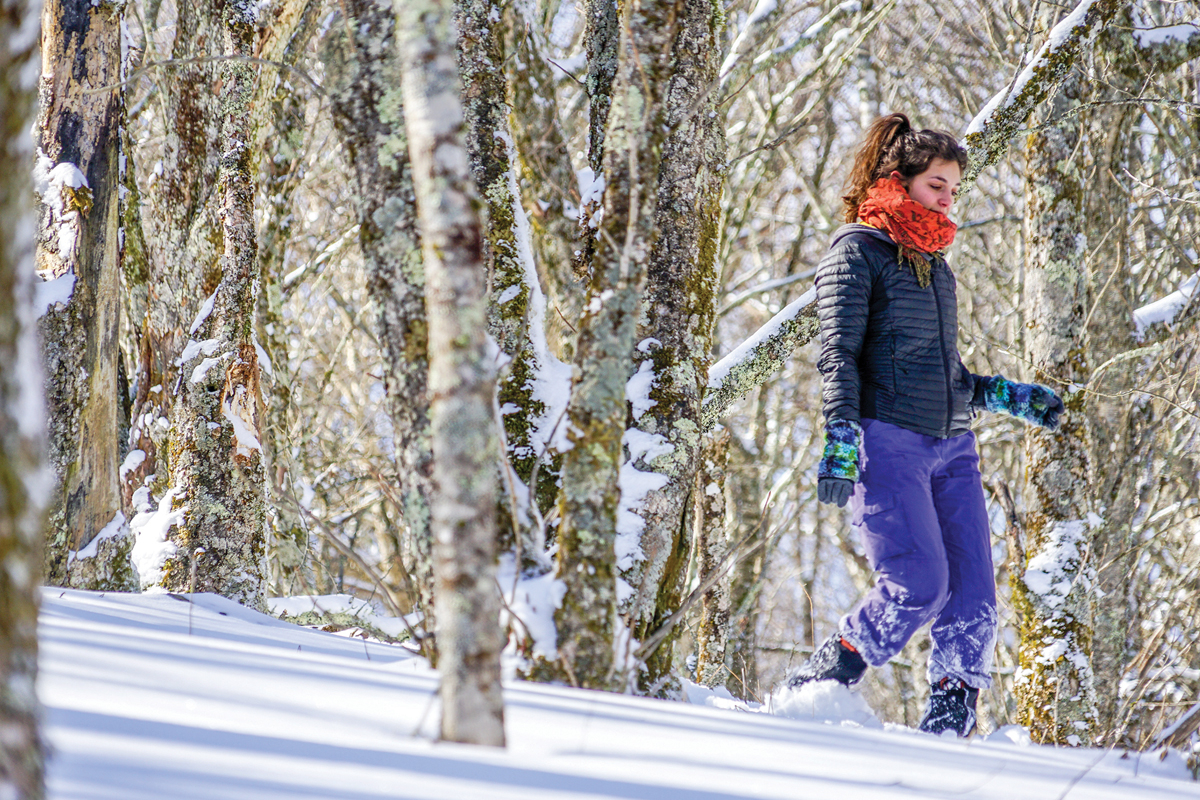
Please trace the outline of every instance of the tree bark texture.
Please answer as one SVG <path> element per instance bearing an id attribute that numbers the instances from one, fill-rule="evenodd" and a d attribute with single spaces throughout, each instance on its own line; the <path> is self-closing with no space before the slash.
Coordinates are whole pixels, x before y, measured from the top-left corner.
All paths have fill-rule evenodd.
<path id="1" fill-rule="evenodd" d="M 286 322 L 283 313 L 284 294 L 282 284 L 296 221 L 294 195 L 305 177 L 306 97 L 292 84 L 290 71 L 265 68 L 260 73 L 258 97 L 254 103 L 256 142 L 254 149 L 260 160 L 258 181 L 263 202 L 258 251 L 260 286 L 256 302 L 255 340 L 267 357 L 260 366 L 263 379 L 264 413 L 262 423 L 263 460 L 269 511 L 268 574 L 271 593 L 284 596 L 298 594 L 312 581 L 307 530 L 295 511 L 289 466 L 292 402 Z M 320 3 L 315 0 L 292 0 L 271 6 L 272 18 L 257 46 L 263 58 L 294 66 L 307 47 L 317 26 Z"/>
<path id="2" fill-rule="evenodd" d="M 613 611 L 616 602 L 615 557 L 623 434 L 627 418 L 625 387 L 631 373 L 630 362 L 654 236 L 658 178 L 667 125 L 665 93 L 671 70 L 671 52 L 686 7 L 683 0 L 665 3 L 633 2 L 625 6 L 619 69 L 605 139 L 604 171 L 606 188 L 588 302 L 581 323 L 576 364 L 580 368 L 568 409 L 569 433 L 575 446 L 564 455 L 557 575 L 567 584 L 567 594 L 557 615 L 560 649 L 576 684 L 596 688 L 609 686 L 612 680 Z M 620 662 L 614 671 L 627 676 L 632 665 Z"/>
<path id="3" fill-rule="evenodd" d="M 696 474 L 694 501 L 697 571 L 697 580 L 702 585 L 714 571 L 723 568 L 730 549 L 726 521 L 726 480 L 731 435 L 721 427 L 705 437 L 701 458 L 701 467 Z M 726 658 L 729 641 L 731 577 L 727 571 L 703 596 L 696 640 L 695 680 L 699 684 L 712 687 L 724 685 L 729 676 Z"/>
<path id="4" fill-rule="evenodd" d="M 633 510 L 645 521 L 640 543 L 644 559 L 622 575 L 637 591 L 626 610 L 633 621 L 634 638 L 645 641 L 680 606 L 692 546 L 686 532 L 702 437 L 702 398 L 706 389 L 719 283 L 718 251 L 723 218 L 722 203 L 725 175 L 725 146 L 723 122 L 715 100 L 724 15 L 709 0 L 687 0 L 672 52 L 672 71 L 665 95 L 667 134 L 662 151 L 655 218 L 657 237 L 651 251 L 634 363 L 651 376 L 650 407 L 636 416 L 635 428 L 657 441 L 659 456 L 646 455 L 626 466 L 665 476 L 666 484 L 649 492 Z M 670 695 L 680 690 L 672 652 L 677 633 L 647 657 L 641 689 Z"/>
<path id="5" fill-rule="evenodd" d="M 1097 573 L 1093 666 L 1096 687 L 1119 686 L 1146 637 L 1139 620 L 1141 602 L 1137 595 L 1135 576 L 1145 548 L 1138 538 L 1154 532 L 1141 533 L 1137 520 L 1153 490 L 1155 464 L 1162 447 L 1158 435 L 1163 426 L 1169 424 L 1155 404 L 1104 399 L 1119 376 L 1134 383 L 1139 377 L 1120 370 L 1093 370 L 1091 387 L 1100 394 L 1092 401 L 1090 463 L 1106 467 L 1093 469 L 1091 494 L 1103 509 L 1104 522 L 1095 530 L 1094 557 Z M 1119 177 L 1143 172 L 1145 155 L 1136 132 L 1144 108 L 1125 104 L 1096 109 L 1088 123 L 1093 142 L 1091 162 L 1098 168 L 1087 199 L 1086 218 L 1098 244 L 1089 257 L 1091 318 L 1086 333 L 1091 364 L 1105 364 L 1150 343 L 1138 340 L 1130 323 L 1137 301 L 1138 282 L 1129 274 L 1131 241 L 1136 237 L 1127 190 Z M 1184 42 L 1174 38 L 1141 47 L 1131 31 L 1137 26 L 1127 11 L 1100 38 L 1098 48 L 1112 69 L 1099 97 L 1120 99 L 1138 96 L 1149 77 L 1171 72 L 1187 61 L 1200 56 L 1200 36 L 1194 35 Z M 1097 691 L 1098 745 L 1140 745 L 1129 737 L 1124 705 L 1130 698 L 1114 691 Z M 1169 458 L 1167 468 L 1187 472 L 1186 458 Z M 1161 483 L 1173 481 L 1169 471 L 1156 476 Z"/>
<path id="6" fill-rule="evenodd" d="M 17 800 L 40 800 L 44 795 L 44 755 L 36 693 L 38 590 L 42 569 L 42 514 L 54 477 L 43 465 L 45 438 L 44 402 L 34 309 L 34 260 L 36 219 L 32 211 L 29 175 L 34 159 L 29 143 L 29 128 L 34 117 L 37 86 L 39 4 L 25 0 L 5 0 L 0 7 L 0 795 Z"/>
<path id="7" fill-rule="evenodd" d="M 546 416 L 546 407 L 535 395 L 536 374 L 540 367 L 529 326 L 543 323 L 531 317 L 536 267 L 522 262 L 532 257 L 531 242 L 521 242 L 517 220 L 522 201 L 515 179 L 515 150 L 506 93 L 501 5 L 493 0 L 458 0 L 455 7 L 458 36 L 458 61 L 467 126 L 467 144 L 473 178 L 482 195 L 486 261 L 491 300 L 489 304 L 489 330 L 504 354 L 511 359 L 500 379 L 498 401 L 504 412 L 507 456 L 518 478 L 527 485 L 541 456 L 534 437 L 536 421 Z M 501 549 L 520 551 L 524 568 L 536 568 L 541 560 L 543 546 L 532 534 L 532 527 L 507 513 L 508 502 L 501 502 L 506 511 L 500 515 Z M 553 501 L 556 475 L 552 465 L 544 465 L 540 472 L 541 497 L 532 498 L 547 507 Z"/>
<path id="8" fill-rule="evenodd" d="M 575 326 L 581 315 L 586 288 L 583 278 L 574 268 L 578 224 L 566 214 L 579 203 L 576 181 L 560 120 L 554 91 L 556 77 L 543 56 L 544 43 L 535 25 L 527 19 L 517 4 L 507 4 L 505 8 L 505 62 L 509 107 L 521 111 L 510 116 L 515 147 L 519 159 L 520 185 L 531 231 L 537 271 L 547 296 L 548 309 L 545 322 L 546 337 L 554 356 L 569 363 L 575 352 Z"/>
<path id="9" fill-rule="evenodd" d="M 589 102 L 588 135 L 588 166 L 596 177 L 604 174 L 605 140 L 609 114 L 613 100 L 613 85 L 618 73 L 621 44 L 620 4 L 611 0 L 587 0 L 584 7 L 585 23 L 584 44 L 589 62 L 585 87 Z M 594 263 L 599 214 L 603 214 L 603 194 L 598 192 L 590 198 L 580 198 L 580 244 L 576 263 L 578 272 L 590 274 Z"/>
<path id="10" fill-rule="evenodd" d="M 1087 450 L 1087 393 L 1065 391 L 1074 384 L 1087 385 L 1089 369 L 1081 337 L 1087 298 L 1083 207 L 1084 188 L 1080 165 L 1071 157 L 1079 142 L 1080 119 L 1067 118 L 1029 137 L 1026 183 L 1026 349 L 1034 380 L 1054 385 L 1067 406 L 1058 430 L 1029 429 L 1026 434 L 1025 547 L 1024 576 L 1014 579 L 1015 597 L 1020 614 L 1019 670 L 1014 684 L 1019 718 L 1039 740 L 1064 744 L 1091 744 L 1096 717 L 1096 702 L 1091 662 L 1094 571 L 1088 501 L 1090 471 Z M 1049 111 L 1056 119 L 1078 103 L 1081 80 L 1076 72 L 1064 81 Z"/>
<path id="11" fill-rule="evenodd" d="M 729 594 L 730 617 L 725 662 L 727 670 L 726 687 L 735 696 L 747 699 L 760 698 L 758 659 L 758 625 L 766 565 L 766 549 L 760 546 L 766 535 L 766 512 L 763 508 L 764 490 L 755 456 L 743 447 L 737 437 L 731 437 L 726 476 L 726 489 L 730 505 L 737 510 L 730 526 L 729 540 L 741 543 L 748 550 L 754 547 L 754 556 L 740 559 L 731 570 Z"/>
<path id="12" fill-rule="evenodd" d="M 213 592 L 255 608 L 263 609 L 266 547 L 266 506 L 261 440 L 262 399 L 260 369 L 253 336 L 258 276 L 254 204 L 252 104 L 256 79 L 255 67 L 242 60 L 229 60 L 222 65 L 221 99 L 222 118 L 219 184 L 223 247 L 219 260 L 220 279 L 212 297 L 212 314 L 192 330 L 194 338 L 181 358 L 172 425 L 171 456 L 171 502 L 182 518 L 167 537 L 176 550 L 166 558 L 154 583 L 172 591 L 187 591 L 194 584 L 195 590 Z M 225 3 L 223 14 L 225 52 L 232 56 L 252 56 L 255 42 L 255 10 L 249 1 Z"/>
<path id="13" fill-rule="evenodd" d="M 160 98 L 167 126 L 161 167 L 143 189 L 144 207 L 157 210 L 143 219 L 147 271 L 126 270 L 126 290 L 130 297 L 144 297 L 144 320 L 132 319 L 138 333 L 134 409 L 130 433 L 131 450 L 144 452 L 143 461 L 125 472 L 124 493 L 134 512 L 150 509 L 165 496 L 171 485 L 171 417 L 182 365 L 177 363 L 192 333 L 190 328 L 221 280 L 219 260 L 223 245 L 218 178 L 220 159 L 220 100 L 215 90 L 221 74 L 213 59 L 223 52 L 222 21 L 210 2 L 179 4 L 170 58 L 183 62 L 173 69 Z"/>
<path id="14" fill-rule="evenodd" d="M 487 353 L 487 288 L 481 225 L 466 145 L 467 125 L 460 96 L 450 0 L 397 3 L 405 108 L 425 267 L 430 366 L 429 379 L 431 429 L 434 456 L 432 521 L 438 617 L 437 628 L 442 707 L 442 738 L 458 742 L 504 746 L 504 730 L 499 655 L 505 641 L 499 626 L 499 598 L 495 576 L 495 554 L 498 441 L 493 418 L 494 368 Z"/>
<path id="15" fill-rule="evenodd" d="M 51 583 L 96 589 L 131 590 L 138 584 L 128 555 L 132 542 L 122 511 L 118 479 L 120 414 L 117 383 L 120 261 L 118 191 L 119 179 L 121 100 L 119 91 L 93 91 L 121 83 L 121 3 L 80 0 L 49 0 L 43 12 L 43 48 L 38 145 L 46 185 L 37 259 L 37 271 L 44 281 L 74 282 L 68 300 L 53 303 L 41 319 L 49 421 L 49 455 L 58 480 L 47 537 L 47 577 Z M 102 553 L 76 560 L 76 555 L 103 532 Z"/>
<path id="16" fill-rule="evenodd" d="M 971 131 L 964 136 L 970 157 L 960 192 L 969 190 L 980 173 L 1000 160 L 1007 150 L 1009 143 L 1024 126 L 1031 112 L 1048 98 L 1053 96 L 1076 68 L 1076 64 L 1102 30 L 1111 23 L 1118 14 L 1130 4 L 1129 0 L 1081 0 L 1077 8 L 1085 11 L 1059 40 L 1049 41 L 1033 57 L 1029 79 L 1021 85 L 1014 85 L 1011 91 L 988 117 L 980 129 Z M 1051 25 L 1043 27 L 1049 33 Z"/>
<path id="17" fill-rule="evenodd" d="M 425 282 L 408 140 L 405 128 L 401 69 L 396 36 L 396 15 L 390 5 L 376 0 L 350 0 L 345 8 L 349 16 L 336 24 L 342 29 L 330 38 L 325 60 L 330 76 L 331 104 L 335 122 L 351 163 L 360 228 L 359 237 L 368 273 L 368 291 L 375 308 L 378 337 L 382 348 L 389 417 L 392 421 L 404 533 L 397 556 L 412 579 L 427 632 L 432 633 L 435 623 L 432 533 L 430 525 L 433 462 L 427 389 L 429 366 Z"/>

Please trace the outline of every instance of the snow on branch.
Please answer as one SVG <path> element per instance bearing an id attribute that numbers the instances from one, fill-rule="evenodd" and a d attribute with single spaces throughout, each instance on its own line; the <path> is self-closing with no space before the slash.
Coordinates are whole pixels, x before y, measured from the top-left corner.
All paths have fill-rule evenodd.
<path id="1" fill-rule="evenodd" d="M 1051 30 L 1045 43 L 1030 62 L 1011 84 L 992 98 L 969 124 L 965 132 L 965 142 L 971 158 L 963 184 L 970 185 L 981 171 L 999 160 L 1011 140 L 1023 126 L 1032 109 L 1053 94 L 1097 35 L 1127 4 L 1127 0 L 1081 0 L 1074 10 Z"/>
<path id="2" fill-rule="evenodd" d="M 1147 329 L 1156 324 L 1170 325 L 1175 322 L 1181 313 L 1191 305 L 1196 293 L 1197 285 L 1200 281 L 1200 274 L 1192 276 L 1180 285 L 1177 290 L 1160 299 L 1134 310 L 1135 336 L 1139 341 L 1143 340 Z"/>
<path id="3" fill-rule="evenodd" d="M 794 349 L 811 340 L 817 333 L 816 291 L 814 287 L 778 313 L 740 346 L 712 366 L 709 371 L 708 390 L 705 397 L 701 418 L 702 426 L 705 430 L 711 429 L 730 406 L 781 368 Z"/>

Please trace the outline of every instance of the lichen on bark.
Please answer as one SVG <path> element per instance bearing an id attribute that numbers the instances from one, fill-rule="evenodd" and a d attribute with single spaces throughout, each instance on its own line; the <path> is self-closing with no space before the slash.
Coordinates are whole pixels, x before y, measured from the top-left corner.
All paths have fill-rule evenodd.
<path id="1" fill-rule="evenodd" d="M 1096 721 L 1096 699 L 1091 666 L 1092 588 L 1095 583 L 1089 501 L 1089 465 L 1087 449 L 1087 393 L 1066 388 L 1087 383 L 1090 369 L 1079 343 L 1086 304 L 1086 241 L 1083 237 L 1083 178 L 1071 156 L 1078 144 L 1079 122 L 1061 117 L 1078 102 L 1082 78 L 1074 72 L 1063 81 L 1050 111 L 1060 121 L 1029 137 L 1026 185 L 1026 350 L 1036 381 L 1052 383 L 1064 396 L 1066 410 L 1057 431 L 1029 430 L 1026 435 L 1026 563 L 1020 576 L 1014 575 L 1015 597 L 1020 613 L 1019 671 L 1014 683 L 1019 719 L 1041 741 L 1075 745 L 1092 743 Z"/>
<path id="2" fill-rule="evenodd" d="M 173 410 L 170 461 L 174 508 L 183 511 L 182 521 L 167 534 L 176 551 L 163 564 L 159 585 L 173 591 L 212 591 L 259 610 L 264 607 L 266 540 L 265 484 L 261 442 L 262 401 L 260 368 L 253 338 L 258 272 L 254 204 L 252 105 L 256 75 L 253 66 L 241 59 L 225 61 L 222 68 L 220 177 L 223 251 L 219 260 L 220 279 L 215 291 L 212 314 L 195 329 L 197 337 L 207 334 L 202 345 L 185 352 L 175 390 L 178 394 Z M 222 22 L 226 54 L 237 56 L 251 55 L 254 46 L 255 12 L 250 0 L 225 4 Z"/>
<path id="3" fill-rule="evenodd" d="M 619 66 L 605 137 L 604 174 L 604 216 L 599 229 L 588 302 L 581 323 L 576 363 L 579 370 L 568 409 L 569 435 L 574 446 L 564 455 L 557 575 L 567 584 L 567 593 L 556 617 L 565 672 L 574 684 L 598 688 L 611 686 L 616 672 L 623 674 L 634 665 L 614 665 L 615 549 L 622 443 L 627 415 L 625 385 L 632 372 L 631 360 L 650 254 L 654 241 L 658 173 L 667 131 L 665 97 L 671 65 L 671 50 L 684 14 L 684 0 L 659 4 L 632 2 L 624 6 Z"/>
<path id="4" fill-rule="evenodd" d="M 121 4 L 67 0 L 47 3 L 43 17 L 43 62 L 39 93 L 41 106 L 38 122 L 39 171 L 46 183 L 38 238 L 37 271 L 42 280 L 73 280 L 73 290 L 65 302 L 53 304 L 40 319 L 49 421 L 49 455 L 58 483 L 47 533 L 47 578 L 51 583 L 77 585 L 95 589 L 131 590 L 129 560 L 121 567 L 79 570 L 72 580 L 73 553 L 83 550 L 122 510 L 117 471 L 120 461 L 120 403 L 113 401 L 117 394 L 120 260 L 118 191 L 119 179 L 121 105 L 119 92 L 91 92 L 89 87 L 119 84 L 121 73 Z M 54 177 L 64 170 L 77 173 L 72 181 Z M 128 555 L 128 546 L 116 554 Z"/>
<path id="5" fill-rule="evenodd" d="M 397 52 L 396 17 L 390 3 L 373 0 L 349 0 L 345 8 L 348 16 L 336 20 L 322 47 L 334 122 L 350 162 L 359 222 L 359 241 L 367 267 L 369 295 L 374 306 L 377 335 L 383 350 L 384 380 L 395 448 L 403 530 L 384 557 L 399 559 L 415 585 L 404 588 L 425 614 L 422 626 L 430 634 L 436 623 L 430 521 L 432 466 L 428 396 L 428 330 L 425 306 L 425 277 L 405 123 L 400 60 Z M 421 643 L 432 657 L 434 644 L 431 636 Z"/>
<path id="6" fill-rule="evenodd" d="M 719 277 L 716 255 L 719 245 L 725 172 L 724 130 L 715 92 L 723 17 L 708 0 L 687 0 L 672 51 L 672 69 L 665 95 L 665 123 L 670 131 L 663 144 L 655 214 L 656 237 L 650 255 L 636 347 L 631 356 L 640 370 L 647 361 L 653 380 L 649 393 L 650 407 L 636 416 L 635 426 L 645 434 L 659 437 L 664 454 L 635 466 L 668 478 L 665 485 L 646 494 L 635 510 L 645 522 L 640 541 L 643 558 L 621 576 L 637 591 L 626 608 L 635 639 L 645 640 L 677 610 L 681 601 L 691 548 L 688 498 L 693 487 L 701 444 L 702 399 L 707 386 Z M 679 692 L 679 673 L 674 664 L 674 644 L 678 627 L 646 660 L 646 668 L 639 678 L 642 690 L 665 696 Z"/>

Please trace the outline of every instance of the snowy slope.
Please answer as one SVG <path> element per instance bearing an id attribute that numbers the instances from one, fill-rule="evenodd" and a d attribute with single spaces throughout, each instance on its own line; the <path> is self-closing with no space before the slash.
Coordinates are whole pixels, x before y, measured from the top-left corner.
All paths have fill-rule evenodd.
<path id="1" fill-rule="evenodd" d="M 507 752 L 431 742 L 435 718 L 436 677 L 401 648 L 310 631 L 260 615 L 215 596 L 116 595 L 52 589 L 43 593 L 40 685 L 52 755 L 47 772 L 51 799 L 140 800 L 287 800 L 402 798 L 573 800 L 734 800 L 738 798 L 995 798 L 999 800 L 1107 798 L 1200 798 L 1176 754 L 1165 759 L 1016 745 L 1003 735 L 963 742 L 897 730 L 803 722 L 764 714 L 517 683 L 506 686 Z"/>

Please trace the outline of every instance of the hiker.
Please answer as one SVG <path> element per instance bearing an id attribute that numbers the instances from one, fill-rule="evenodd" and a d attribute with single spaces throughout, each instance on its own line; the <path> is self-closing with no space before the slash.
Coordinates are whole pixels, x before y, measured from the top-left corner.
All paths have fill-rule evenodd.
<path id="1" fill-rule="evenodd" d="M 851 508 L 853 525 L 878 576 L 877 583 L 840 623 L 840 629 L 787 678 L 789 687 L 826 679 L 850 686 L 861 680 L 868 666 L 880 666 L 899 653 L 916 630 L 931 622 L 932 650 L 927 668 L 932 695 L 919 729 L 937 734 L 950 730 L 964 737 L 974 731 L 977 692 L 989 687 L 997 618 L 989 525 L 971 422 L 975 410 L 1002 411 L 1053 430 L 1064 405 L 1050 388 L 969 373 L 958 356 L 955 278 L 944 256 L 957 228 L 948 217 L 968 155 L 950 133 L 914 129 L 903 113 L 877 118 L 857 152 L 844 201 L 846 223 L 836 231 L 816 275 L 826 444 L 818 471 L 818 500 Z"/>

